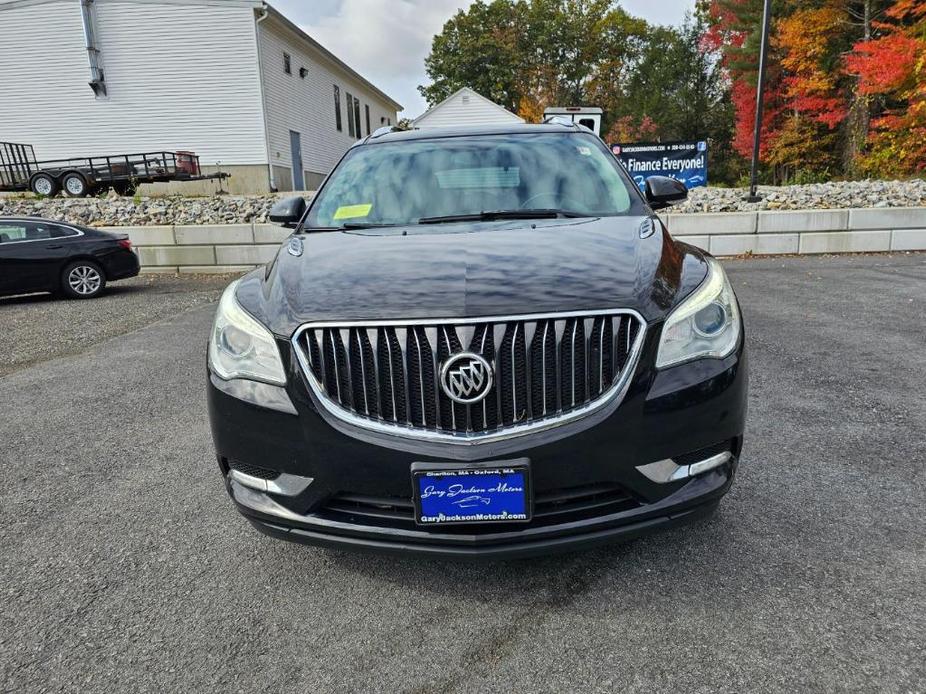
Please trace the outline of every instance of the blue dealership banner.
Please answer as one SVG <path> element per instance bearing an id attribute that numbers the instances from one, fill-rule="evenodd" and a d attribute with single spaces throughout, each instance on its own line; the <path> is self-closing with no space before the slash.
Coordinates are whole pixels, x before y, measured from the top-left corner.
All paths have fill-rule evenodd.
<path id="1" fill-rule="evenodd" d="M 689 188 L 707 185 L 708 178 L 707 165 L 707 141 L 691 142 L 651 143 L 618 144 L 612 145 L 612 152 L 618 157 L 639 187 L 643 190 L 647 177 L 659 175 L 671 177 L 684 183 Z"/>

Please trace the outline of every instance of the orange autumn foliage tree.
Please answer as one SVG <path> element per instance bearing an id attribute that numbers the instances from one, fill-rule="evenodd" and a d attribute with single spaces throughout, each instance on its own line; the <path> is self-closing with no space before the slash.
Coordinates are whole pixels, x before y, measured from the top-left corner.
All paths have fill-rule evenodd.
<path id="1" fill-rule="evenodd" d="M 775 0 L 768 74 L 769 82 L 761 159 L 778 181 L 807 177 L 904 176 L 926 173 L 926 0 Z M 736 121 L 735 144 L 744 155 L 750 147 L 755 103 L 755 59 L 761 16 L 761 0 L 701 0 L 701 11 L 707 14 L 712 25 L 705 37 L 721 49 L 730 78 Z"/>
<path id="2" fill-rule="evenodd" d="M 777 43 L 782 48 L 781 65 L 787 73 L 783 80 L 787 105 L 794 111 L 833 129 L 842 123 L 847 114 L 846 97 L 839 70 L 834 68 L 834 55 L 839 49 L 840 30 L 845 19 L 843 11 L 833 3 L 819 8 L 799 10 L 778 22 Z"/>
<path id="3" fill-rule="evenodd" d="M 898 0 L 885 13 L 885 21 L 877 23 L 880 36 L 870 41 L 858 42 L 846 60 L 847 70 L 858 76 L 860 92 L 880 101 L 881 113 L 872 123 L 868 151 L 861 156 L 862 169 L 870 175 L 893 176 L 926 172 L 926 3 L 922 0 Z"/>

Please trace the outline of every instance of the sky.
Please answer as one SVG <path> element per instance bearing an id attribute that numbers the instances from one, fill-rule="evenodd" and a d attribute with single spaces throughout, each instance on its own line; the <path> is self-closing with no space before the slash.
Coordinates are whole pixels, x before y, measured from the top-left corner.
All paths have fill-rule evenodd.
<path id="1" fill-rule="evenodd" d="M 414 118 L 426 110 L 426 103 L 417 92 L 417 86 L 428 82 L 424 69 L 424 60 L 430 50 L 432 38 L 455 12 L 470 3 L 464 0 L 269 0 L 271 4 L 355 70 L 405 107 L 402 116 Z M 658 24 L 679 24 L 687 11 L 693 9 L 695 0 L 619 0 L 622 7 L 632 14 Z"/>

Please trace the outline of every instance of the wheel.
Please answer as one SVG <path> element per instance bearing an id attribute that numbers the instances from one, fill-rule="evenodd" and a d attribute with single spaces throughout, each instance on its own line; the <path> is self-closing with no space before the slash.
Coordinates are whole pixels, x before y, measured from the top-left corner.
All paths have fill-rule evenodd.
<path id="1" fill-rule="evenodd" d="M 62 274 L 61 290 L 67 297 L 79 299 L 88 299 L 99 295 L 105 287 L 106 282 L 104 273 L 99 265 L 92 261 L 86 260 L 81 260 L 70 263 L 66 266 Z"/>
<path id="2" fill-rule="evenodd" d="M 90 185 L 84 175 L 78 172 L 68 172 L 62 179 L 62 188 L 70 197 L 83 197 L 89 195 L 90 191 Z"/>
<path id="3" fill-rule="evenodd" d="M 31 178 L 30 185 L 30 189 L 36 194 L 48 197 L 54 197 L 60 190 L 60 185 L 57 179 L 46 173 L 38 173 Z"/>

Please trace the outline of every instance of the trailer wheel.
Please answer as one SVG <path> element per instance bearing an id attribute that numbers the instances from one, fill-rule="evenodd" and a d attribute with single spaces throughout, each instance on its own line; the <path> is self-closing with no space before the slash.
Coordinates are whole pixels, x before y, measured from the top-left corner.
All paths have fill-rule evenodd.
<path id="1" fill-rule="evenodd" d="M 46 173 L 38 173 L 31 178 L 30 183 L 30 188 L 33 193 L 47 197 L 54 197 L 60 190 L 60 185 L 57 179 Z"/>
<path id="2" fill-rule="evenodd" d="M 84 175 L 78 172 L 69 172 L 63 176 L 61 183 L 63 190 L 71 197 L 84 197 L 90 194 L 91 190 L 90 185 Z"/>

